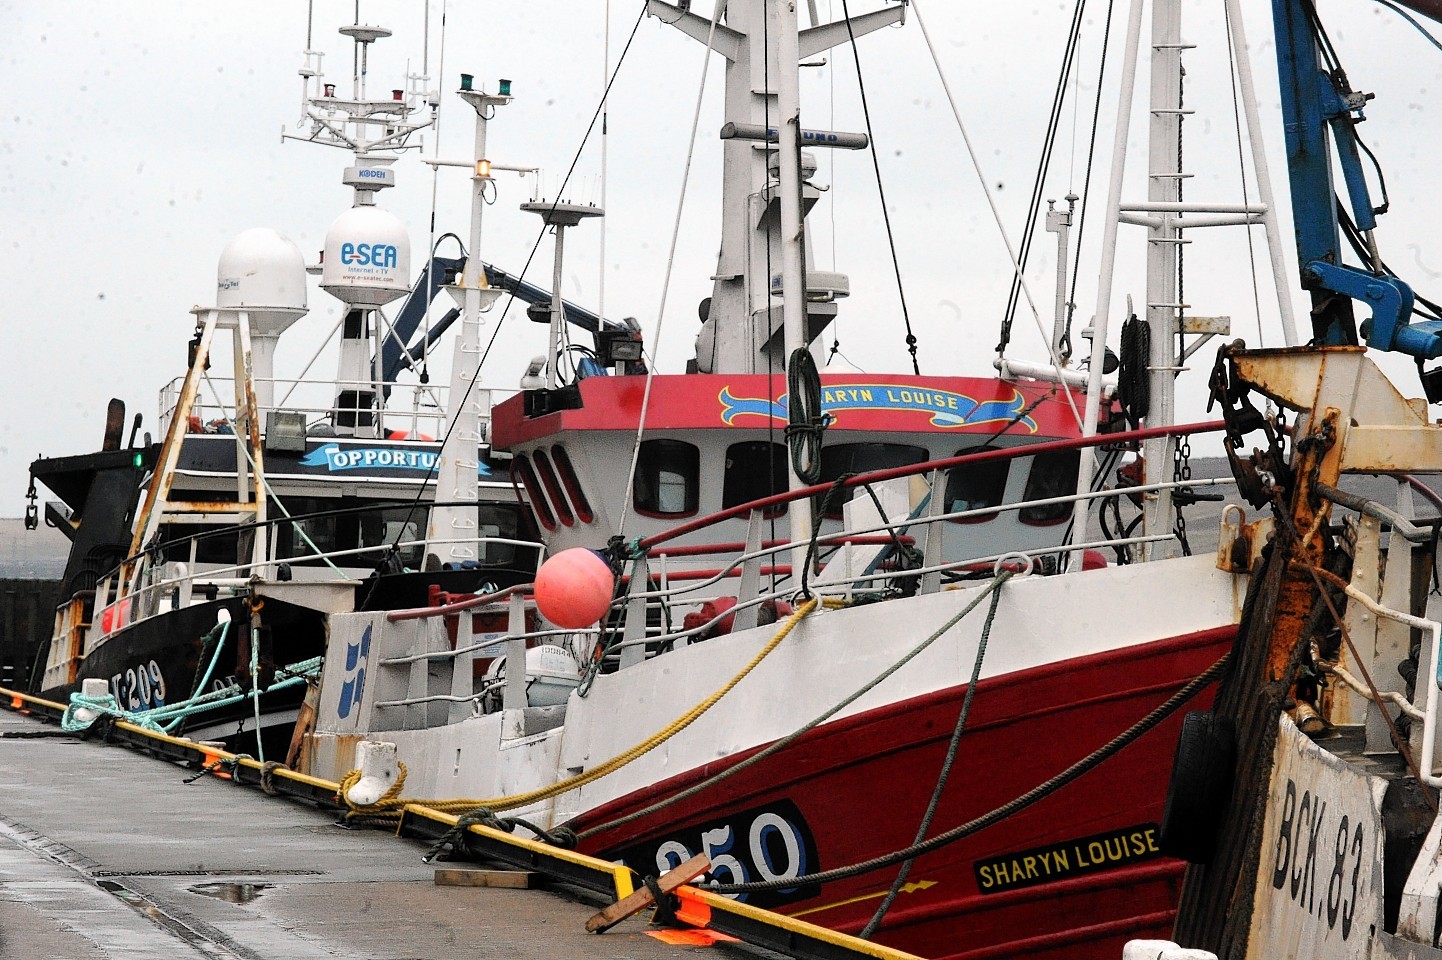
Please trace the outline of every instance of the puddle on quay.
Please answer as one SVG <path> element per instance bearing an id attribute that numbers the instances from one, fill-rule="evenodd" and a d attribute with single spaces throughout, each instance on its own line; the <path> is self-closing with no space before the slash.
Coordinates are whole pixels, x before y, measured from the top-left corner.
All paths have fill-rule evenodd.
<path id="1" fill-rule="evenodd" d="M 270 888 L 273 884 L 254 882 L 216 882 L 196 885 L 188 888 L 192 893 L 234 903 L 248 903 L 260 897 L 263 891 Z"/>

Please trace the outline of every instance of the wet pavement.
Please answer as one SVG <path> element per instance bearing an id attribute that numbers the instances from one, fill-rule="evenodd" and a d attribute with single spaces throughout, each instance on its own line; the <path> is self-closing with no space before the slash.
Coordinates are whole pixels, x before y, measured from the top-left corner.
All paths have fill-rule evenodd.
<path id="1" fill-rule="evenodd" d="M 446 960 L 453 958 L 663 960 L 708 951 L 719 958 L 756 955 L 743 946 L 673 947 L 644 934 L 644 922 L 633 919 L 600 936 L 585 933 L 584 922 L 597 909 L 552 891 L 435 886 L 433 866 L 421 863 L 422 846 L 378 831 L 351 831 L 334 826 L 334 814 L 210 777 L 186 784 L 193 770 L 125 748 L 59 736 L 55 726 L 0 710 L 0 960 L 152 960 L 199 957 L 226 960 Z"/>

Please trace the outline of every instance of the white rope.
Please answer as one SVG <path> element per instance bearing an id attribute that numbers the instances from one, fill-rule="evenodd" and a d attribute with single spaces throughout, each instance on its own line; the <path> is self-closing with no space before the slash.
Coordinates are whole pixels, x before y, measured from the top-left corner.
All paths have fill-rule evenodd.
<path id="1" fill-rule="evenodd" d="M 1375 704 L 1375 697 L 1388 701 L 1399 707 L 1406 715 L 1414 720 L 1425 721 L 1425 712 L 1416 708 L 1403 694 L 1393 691 L 1380 691 L 1363 683 L 1338 663 L 1326 669 L 1349 687 L 1368 699 L 1369 703 Z"/>
<path id="2" fill-rule="evenodd" d="M 640 413 L 623 498 L 616 512 L 620 518 L 617 529 L 617 536 L 624 536 L 625 521 L 629 515 L 639 454 L 648 411 L 664 319 L 665 311 L 691 167 L 696 147 L 696 139 L 716 28 L 725 6 L 725 0 L 716 0 L 704 50 L 700 81 L 689 138 L 689 148 L 684 166 L 675 219 L 664 272 L 655 333 L 647 359 L 647 372 Z"/>
<path id="3" fill-rule="evenodd" d="M 930 54 L 975 172 L 1012 265 L 1032 317 L 1053 364 L 1060 372 L 1063 364 L 1043 325 L 1028 283 L 1002 220 L 996 202 L 960 114 L 959 109 L 916 0 L 910 4 Z M 1070 389 L 1062 390 L 1079 428 L 1083 425 L 1083 419 Z"/>

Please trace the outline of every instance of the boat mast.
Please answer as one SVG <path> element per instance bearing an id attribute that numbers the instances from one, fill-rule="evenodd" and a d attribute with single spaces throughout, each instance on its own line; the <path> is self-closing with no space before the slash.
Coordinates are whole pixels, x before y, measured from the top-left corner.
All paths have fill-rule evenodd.
<path id="1" fill-rule="evenodd" d="M 849 29 L 845 20 L 797 30 L 795 1 L 733 0 L 725 4 L 725 25 L 660 0 L 648 0 L 647 12 L 726 58 L 723 139 L 722 236 L 712 295 L 703 307 L 703 323 L 697 346 L 697 368 L 704 373 L 762 373 L 780 369 L 786 352 L 785 309 L 773 307 L 773 274 L 785 271 L 783 244 L 798 233 L 803 213 L 821 194 L 798 175 L 796 204 L 782 204 L 775 157 L 782 157 L 781 171 L 797 161 L 797 151 L 789 151 L 779 139 L 787 135 L 782 118 L 796 116 L 780 107 L 783 84 L 798 86 L 799 61 L 904 19 L 904 3 L 852 17 Z M 808 344 L 837 314 L 835 298 L 846 295 L 845 276 L 802 273 L 798 306 L 804 340 Z M 865 136 L 827 131 L 803 131 L 793 125 L 793 134 L 810 148 L 858 149 L 867 145 Z M 803 293 L 809 285 L 817 294 L 809 298 Z M 795 230 L 785 227 L 795 213 Z M 800 261 L 806 260 L 804 247 L 798 247 Z"/>
<path id="2" fill-rule="evenodd" d="M 782 311 L 786 365 L 789 373 L 799 351 L 804 351 L 809 344 L 804 311 L 804 240 L 801 204 L 799 72 L 798 23 L 794 0 L 775 0 L 777 15 L 777 116 L 778 138 Z M 798 582 L 807 561 L 811 527 L 810 510 L 799 500 L 788 511 L 793 576 Z M 788 487 L 793 492 L 809 485 L 797 473 L 796 457 L 787 457 Z"/>
<path id="3" fill-rule="evenodd" d="M 1097 427 L 1117 228 L 1121 222 L 1146 227 L 1148 246 L 1145 320 L 1150 337 L 1150 353 L 1145 362 L 1150 404 L 1141 416 L 1149 427 L 1175 424 L 1175 382 L 1186 361 L 1209 337 L 1229 332 L 1229 318 L 1188 316 L 1189 305 L 1181 301 L 1178 266 L 1184 230 L 1215 226 L 1263 224 L 1267 237 L 1283 328 L 1289 343 L 1295 338 L 1282 274 L 1277 225 L 1263 155 L 1262 133 L 1253 108 L 1245 113 L 1262 203 L 1233 204 L 1182 201 L 1181 183 L 1191 176 L 1181 169 L 1181 118 L 1192 111 L 1182 107 L 1182 51 L 1194 47 L 1181 39 L 1180 0 L 1153 0 L 1152 13 L 1148 194 L 1145 202 L 1122 202 L 1121 193 L 1125 169 L 1125 149 L 1139 47 L 1142 0 L 1134 0 L 1128 24 L 1101 270 L 1083 434 L 1094 435 Z M 1170 436 L 1144 441 L 1144 484 L 1172 481 L 1178 440 Z M 1170 488 L 1146 495 L 1143 535 L 1164 537 L 1173 529 L 1173 498 Z M 1177 546 L 1173 539 L 1142 542 L 1140 552 L 1143 560 L 1172 556 Z M 1077 502 L 1073 542 L 1086 540 L 1087 501 Z M 1233 44 L 1244 91 L 1250 88 L 1251 75 L 1245 47 Z M 1078 492 L 1086 491 L 1094 466 L 1092 457 L 1083 456 L 1078 481 Z M 1240 12 L 1234 9 L 1233 37 L 1241 38 Z M 1183 351 L 1179 340 L 1184 333 L 1196 336 Z"/>
<path id="4" fill-rule="evenodd" d="M 1181 202 L 1182 181 L 1189 176 L 1181 171 L 1181 118 L 1192 111 L 1182 108 L 1182 49 L 1192 46 L 1181 42 L 1180 0 L 1153 0 L 1150 78 L 1148 203 L 1173 206 Z M 1175 213 L 1160 212 L 1148 226 L 1145 319 L 1151 335 L 1147 376 L 1149 383 L 1150 409 L 1147 415 L 1148 426 L 1175 423 L 1175 380 L 1180 368 L 1176 348 L 1180 320 L 1188 305 L 1181 302 L 1178 267 L 1183 240 Z M 1144 483 L 1153 484 L 1172 479 L 1177 440 L 1170 436 L 1143 441 Z M 1158 489 L 1144 499 L 1144 535 L 1161 534 L 1170 529 L 1173 509 L 1171 489 Z M 1174 541 L 1144 542 L 1141 546 L 1143 560 L 1172 555 Z"/>
<path id="5" fill-rule="evenodd" d="M 444 564 L 478 560 L 478 544 L 479 450 L 483 439 L 481 427 L 484 412 L 489 410 L 489 391 L 479 386 L 481 314 L 490 308 L 500 291 L 486 285 L 480 252 L 485 194 L 492 175 L 487 150 L 487 124 L 495 109 L 511 102 L 509 81 L 500 80 L 499 95 L 473 89 L 473 75 L 462 74 L 459 95 L 476 113 L 473 147 L 471 206 L 467 254 L 460 285 L 447 287 L 462 309 L 460 329 L 454 345 L 444 438 L 437 465 L 436 500 L 443 504 L 430 510 L 427 533 L 427 563 L 434 557 Z"/>

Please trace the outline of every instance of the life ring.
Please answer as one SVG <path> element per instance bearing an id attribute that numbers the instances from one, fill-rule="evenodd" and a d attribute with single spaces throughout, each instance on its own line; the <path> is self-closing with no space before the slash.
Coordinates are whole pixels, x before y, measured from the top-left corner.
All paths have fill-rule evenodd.
<path id="1" fill-rule="evenodd" d="M 1209 712 L 1194 711 L 1186 714 L 1179 738 L 1161 825 L 1160 848 L 1164 854 L 1194 863 L 1208 863 L 1214 853 L 1235 779 L 1236 741 L 1235 725 L 1230 718 Z"/>

